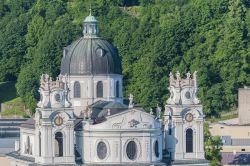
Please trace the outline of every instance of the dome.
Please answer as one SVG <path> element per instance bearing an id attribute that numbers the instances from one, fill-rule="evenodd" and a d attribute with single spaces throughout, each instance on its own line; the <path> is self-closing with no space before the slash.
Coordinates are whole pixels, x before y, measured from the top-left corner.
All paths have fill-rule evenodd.
<path id="1" fill-rule="evenodd" d="M 97 24 L 98 22 L 95 17 L 91 15 L 87 16 L 83 23 L 83 37 L 73 43 L 64 49 L 64 54 L 61 63 L 61 74 L 66 75 L 93 75 L 114 74 L 122 74 L 121 61 L 116 48 L 106 40 L 98 36 L 99 31 Z"/>
<path id="2" fill-rule="evenodd" d="M 82 37 L 80 39 L 64 49 L 64 55 L 62 59 L 61 66 L 61 74 L 66 75 L 64 74 L 71 75 L 88 75 L 109 74 L 121 74 L 122 72 L 121 66 L 121 62 L 120 58 L 118 54 L 118 50 L 111 44 L 107 41 L 101 38 L 86 38 Z"/>

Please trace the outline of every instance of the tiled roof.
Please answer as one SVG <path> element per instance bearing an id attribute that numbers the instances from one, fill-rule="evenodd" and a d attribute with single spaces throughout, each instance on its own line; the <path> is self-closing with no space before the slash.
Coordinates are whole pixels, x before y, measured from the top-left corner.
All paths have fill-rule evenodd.
<path id="1" fill-rule="evenodd" d="M 222 156 L 222 161 L 223 165 L 238 164 L 236 165 L 250 164 L 250 153 L 235 153 L 237 154 L 231 153 L 223 153 L 221 154 Z"/>
<path id="2" fill-rule="evenodd" d="M 30 118 L 22 124 L 21 123 L 21 127 L 25 128 L 34 129 L 35 129 L 35 120 L 32 118 Z"/>
<path id="3" fill-rule="evenodd" d="M 188 160 L 176 160 L 172 162 L 173 165 L 177 165 L 192 164 L 204 164 L 209 163 L 209 161 L 204 159 L 192 159 Z"/>
<path id="4" fill-rule="evenodd" d="M 21 154 L 16 151 L 13 152 L 11 152 L 7 154 L 6 155 L 17 159 L 26 161 L 31 162 L 35 162 L 35 158 L 33 157 L 31 157 L 20 155 Z"/>

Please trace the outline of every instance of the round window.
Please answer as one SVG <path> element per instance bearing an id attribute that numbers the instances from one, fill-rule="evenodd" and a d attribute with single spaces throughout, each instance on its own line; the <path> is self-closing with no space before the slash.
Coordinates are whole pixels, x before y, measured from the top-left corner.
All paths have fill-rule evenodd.
<path id="1" fill-rule="evenodd" d="M 137 146 L 135 142 L 134 141 L 130 141 L 127 145 L 126 151 L 127 155 L 130 160 L 135 160 L 137 157 Z"/>
<path id="2" fill-rule="evenodd" d="M 156 157 L 158 158 L 159 156 L 159 145 L 158 141 L 159 140 L 155 141 L 154 148 L 154 152 Z"/>
<path id="3" fill-rule="evenodd" d="M 188 90 L 185 94 L 185 97 L 188 99 L 192 98 L 191 97 L 191 95 L 189 91 Z"/>
<path id="4" fill-rule="evenodd" d="M 99 159 L 103 160 L 107 155 L 107 147 L 105 143 L 101 141 L 101 142 L 98 143 L 97 148 L 97 155 Z"/>
<path id="5" fill-rule="evenodd" d="M 55 95 L 55 100 L 58 102 L 60 102 L 60 95 L 58 94 Z"/>

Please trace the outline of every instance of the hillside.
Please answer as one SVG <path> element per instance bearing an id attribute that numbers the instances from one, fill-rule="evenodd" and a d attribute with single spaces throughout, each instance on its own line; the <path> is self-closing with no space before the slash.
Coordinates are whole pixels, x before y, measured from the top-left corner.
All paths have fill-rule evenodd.
<path id="1" fill-rule="evenodd" d="M 82 35 L 82 21 L 88 14 L 90 5 L 100 24 L 101 36 L 106 38 L 118 47 L 122 59 L 124 80 L 124 97 L 127 97 L 129 93 L 133 93 L 136 101 L 146 108 L 154 106 L 158 103 L 163 106 L 168 96 L 168 73 L 178 70 L 182 73 L 198 71 L 199 96 L 204 106 L 204 110 L 207 116 L 217 116 L 220 112 L 234 110 L 237 102 L 237 90 L 244 85 L 250 85 L 250 69 L 249 65 L 250 59 L 249 49 L 250 23 L 250 2 L 246 0 L 212 0 L 208 2 L 203 0 L 190 1 L 186 0 L 170 0 L 166 1 L 150 0 L 124 0 L 114 1 L 106 0 L 94 1 L 88 0 L 84 1 L 80 0 L 26 0 L 8 1 L 0 1 L 0 81 L 17 81 L 16 85 L 18 93 L 28 108 L 34 109 L 39 98 L 38 92 L 39 76 L 43 73 L 48 73 L 55 77 L 59 74 L 63 47 L 68 45 Z"/>
<path id="2" fill-rule="evenodd" d="M 16 93 L 15 82 L 0 82 L 0 103 L 3 103 L 11 100 L 15 98 L 16 98 L 17 94 Z"/>
<path id="3" fill-rule="evenodd" d="M 2 103 L 2 107 L 0 110 L 0 117 L 6 117 L 10 118 L 19 116 L 20 117 L 28 117 L 28 114 L 25 112 L 26 110 L 25 106 L 20 97 L 17 97 L 16 89 L 15 86 L 16 82 L 11 82 L 11 81 L 9 82 L 1 82 L 0 85 L 0 106 Z M 2 109 L 4 110 L 1 110 Z"/>

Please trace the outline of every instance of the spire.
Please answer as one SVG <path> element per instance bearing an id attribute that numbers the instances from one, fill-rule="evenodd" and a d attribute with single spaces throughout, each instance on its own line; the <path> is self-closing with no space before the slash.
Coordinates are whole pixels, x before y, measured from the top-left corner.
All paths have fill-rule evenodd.
<path id="1" fill-rule="evenodd" d="M 90 12 L 89 16 L 92 16 L 92 12 L 91 5 L 89 10 Z"/>
<path id="2" fill-rule="evenodd" d="M 89 12 L 89 16 L 86 17 L 83 23 L 83 32 L 84 38 L 93 38 L 98 37 L 99 31 L 98 26 L 98 22 L 94 16 L 92 16 L 92 10 L 90 6 Z"/>

